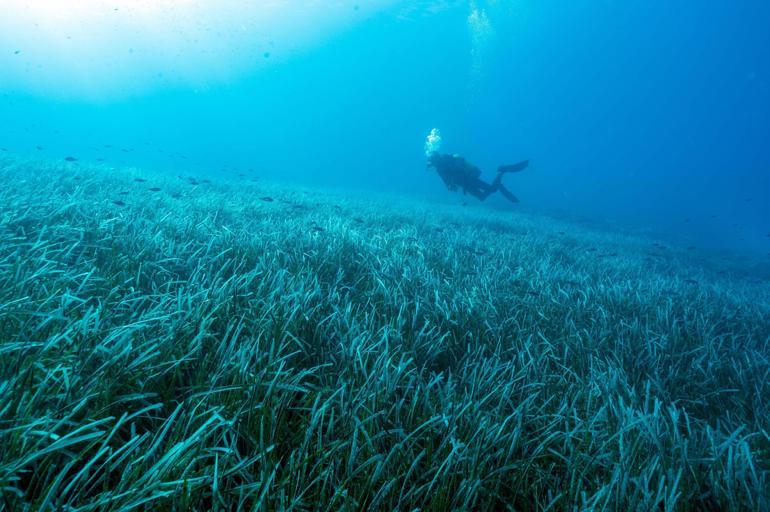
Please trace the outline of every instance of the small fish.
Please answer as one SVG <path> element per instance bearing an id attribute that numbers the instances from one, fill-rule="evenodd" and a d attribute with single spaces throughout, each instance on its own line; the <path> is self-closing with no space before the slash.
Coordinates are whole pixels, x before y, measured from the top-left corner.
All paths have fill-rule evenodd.
<path id="1" fill-rule="evenodd" d="M 263 58 L 268 59 L 270 56 L 271 55 L 270 52 L 264 52 L 263 54 Z"/>
<path id="2" fill-rule="evenodd" d="M 526 293 L 531 296 L 535 297 L 539 296 L 539 293 L 534 291 L 527 291 Z"/>
<path id="3" fill-rule="evenodd" d="M 147 182 L 147 180 L 142 178 L 136 178 L 132 181 L 136 182 L 141 183 Z"/>
<path id="4" fill-rule="evenodd" d="M 122 191 L 118 193 L 118 195 L 123 196 L 125 196 L 129 194 L 129 192 L 127 191 Z"/>
<path id="5" fill-rule="evenodd" d="M 73 179 L 77 181 L 81 180 L 82 178 L 79 176 L 75 176 Z"/>
<path id="6" fill-rule="evenodd" d="M 434 227 L 435 232 L 439 233 L 443 233 L 444 231 L 444 229 L 440 227 L 436 227 L 435 229 Z"/>
<path id="7" fill-rule="evenodd" d="M 595 252 L 599 250 L 595 247 L 591 247 L 587 249 L 587 252 Z"/>
<path id="8" fill-rule="evenodd" d="M 124 201 L 120 200 L 116 200 L 112 201 L 112 203 L 118 206 L 122 206 L 120 207 L 126 206 L 126 204 Z"/>
<path id="9" fill-rule="evenodd" d="M 38 145 L 37 144 L 36 149 L 40 151 L 44 150 L 44 148 L 42 146 Z"/>
<path id="10" fill-rule="evenodd" d="M 103 162 L 106 160 L 103 158 L 97 158 L 96 161 L 99 162 Z"/>
<path id="11" fill-rule="evenodd" d="M 683 280 L 684 283 L 693 284 L 698 284 L 698 281 L 694 279 L 688 278 Z"/>
<path id="12" fill-rule="evenodd" d="M 110 144 L 106 144 L 102 147 L 107 148 L 111 148 L 114 147 Z"/>
<path id="13" fill-rule="evenodd" d="M 207 179 L 203 179 L 202 181 L 201 179 L 201 183 L 203 183 L 210 184 L 211 182 L 211 181 Z"/>
<path id="14" fill-rule="evenodd" d="M 333 205 L 334 209 L 341 210 L 342 208 L 341 206 L 337 205 Z"/>
<path id="15" fill-rule="evenodd" d="M 64 158 L 65 161 L 70 162 L 74 162 L 78 160 L 77 158 L 70 156 L 68 156 Z"/>
<path id="16" fill-rule="evenodd" d="M 411 242 L 418 242 L 418 239 L 415 237 L 411 236 L 406 238 L 406 241 Z"/>
<path id="17" fill-rule="evenodd" d="M 312 226 L 311 229 L 312 231 L 317 232 L 322 232 L 326 231 L 326 229 L 322 227 L 318 226 Z"/>
<path id="18" fill-rule="evenodd" d="M 274 202 L 274 200 L 272 197 L 268 196 L 264 196 L 259 198 L 261 201 L 268 202 Z"/>
<path id="19" fill-rule="evenodd" d="M 20 50 L 16 50 L 15 52 L 14 50 L 14 55 L 18 55 L 22 52 Z"/>
<path id="20" fill-rule="evenodd" d="M 354 217 L 352 220 L 357 223 L 362 224 L 366 223 L 365 222 L 362 218 L 358 217 Z"/>
<path id="21" fill-rule="evenodd" d="M 7 148 L 3 148 L 5 147 L 1 148 L 0 147 L 0 151 L 7 152 Z"/>
<path id="22" fill-rule="evenodd" d="M 170 197 L 177 199 L 181 198 L 182 196 L 182 194 L 180 193 L 175 193 Z"/>
<path id="23" fill-rule="evenodd" d="M 158 187 L 152 187 L 147 189 L 150 191 L 154 192 L 158 192 L 162 189 Z"/>

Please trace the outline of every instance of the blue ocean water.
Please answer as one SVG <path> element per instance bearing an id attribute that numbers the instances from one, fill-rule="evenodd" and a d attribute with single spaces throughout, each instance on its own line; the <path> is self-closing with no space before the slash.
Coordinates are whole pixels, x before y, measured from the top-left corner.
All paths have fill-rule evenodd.
<path id="1" fill-rule="evenodd" d="M 769 2 L 679 1 L 404 1 L 266 2 L 253 6 L 246 2 L 91 0 L 69 2 L 4 0 L 0 16 L 0 146 L 9 153 L 55 159 L 74 154 L 83 162 L 102 160 L 115 166 L 153 167 L 173 173 L 195 170 L 213 176 L 248 170 L 273 179 L 312 185 L 393 191 L 435 201 L 458 202 L 469 200 L 449 191 L 425 165 L 424 140 L 432 128 L 440 129 L 443 151 L 461 154 L 491 178 L 498 165 L 531 158 L 530 168 L 505 180 L 522 202 L 514 208 L 670 237 L 682 243 L 765 256 L 770 250 L 770 8 Z M 492 197 L 482 207 L 511 208 L 501 197 Z"/>
<path id="2" fill-rule="evenodd" d="M 0 0 L 0 511 L 97 510 L 559 510 L 770 511 L 770 39 L 770 2 L 752 0 Z"/>

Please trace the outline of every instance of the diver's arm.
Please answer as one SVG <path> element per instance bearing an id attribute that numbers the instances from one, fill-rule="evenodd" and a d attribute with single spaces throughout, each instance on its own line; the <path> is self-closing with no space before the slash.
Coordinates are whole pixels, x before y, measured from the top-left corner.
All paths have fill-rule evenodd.
<path id="1" fill-rule="evenodd" d="M 437 172 L 439 176 L 449 190 L 454 191 L 458 188 L 452 177 L 452 175 L 448 173 L 441 167 L 436 167 Z"/>

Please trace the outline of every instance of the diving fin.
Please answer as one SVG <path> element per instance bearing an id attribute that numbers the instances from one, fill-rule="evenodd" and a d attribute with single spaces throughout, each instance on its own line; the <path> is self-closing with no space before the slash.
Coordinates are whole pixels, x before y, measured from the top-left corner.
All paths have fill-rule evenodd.
<path id="1" fill-rule="evenodd" d="M 498 191 L 507 199 L 511 202 L 514 203 L 518 203 L 520 202 L 518 198 L 513 194 L 504 186 L 501 183 L 498 187 Z"/>
<path id="2" fill-rule="evenodd" d="M 498 173 L 506 173 L 519 172 L 527 168 L 529 164 L 529 159 L 512 165 L 500 166 L 498 169 Z"/>

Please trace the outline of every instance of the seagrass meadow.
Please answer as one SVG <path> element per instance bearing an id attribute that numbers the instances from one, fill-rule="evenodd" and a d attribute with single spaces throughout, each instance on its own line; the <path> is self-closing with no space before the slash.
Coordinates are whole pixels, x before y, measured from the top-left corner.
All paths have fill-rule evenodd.
<path id="1" fill-rule="evenodd" d="M 766 263 L 730 260 L 635 235 L 612 232 L 532 215 L 310 189 L 234 178 L 184 179 L 154 171 L 5 157 L 0 164 L 0 506 L 7 511 L 266 510 L 766 511 L 770 509 L 770 290 Z"/>

